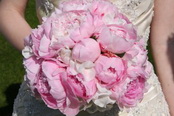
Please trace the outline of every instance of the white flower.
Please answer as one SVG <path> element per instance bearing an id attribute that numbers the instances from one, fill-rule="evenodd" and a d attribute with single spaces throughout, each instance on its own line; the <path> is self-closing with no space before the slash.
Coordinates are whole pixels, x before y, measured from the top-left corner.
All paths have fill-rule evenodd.
<path id="1" fill-rule="evenodd" d="M 70 64 L 71 56 L 71 50 L 68 48 L 62 48 L 59 53 L 60 56 L 62 60 L 65 64 Z"/>
<path id="2" fill-rule="evenodd" d="M 92 100 L 94 103 L 95 104 L 100 107 L 102 107 L 106 108 L 108 104 L 113 104 L 117 101 L 110 98 L 111 93 L 112 95 L 111 91 L 107 90 L 108 89 L 101 87 L 97 82 L 97 88 L 98 90 L 94 96 Z"/>
<path id="3" fill-rule="evenodd" d="M 96 72 L 94 68 L 95 64 L 94 63 L 89 61 L 81 63 L 75 62 L 71 60 L 70 63 L 70 67 L 72 68 L 70 68 L 72 73 L 75 75 L 79 73 L 83 75 L 84 78 L 82 79 L 85 81 L 90 81 L 94 79 L 96 74 Z"/>
<path id="4" fill-rule="evenodd" d="M 33 56 L 33 52 L 31 47 L 27 46 L 25 46 L 25 47 L 22 51 L 22 55 L 23 55 L 25 59 L 26 57 L 26 59 L 32 56 Z"/>

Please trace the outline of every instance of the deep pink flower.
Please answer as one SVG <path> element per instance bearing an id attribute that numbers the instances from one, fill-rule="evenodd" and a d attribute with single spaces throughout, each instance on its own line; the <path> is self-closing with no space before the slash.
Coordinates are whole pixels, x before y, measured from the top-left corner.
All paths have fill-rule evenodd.
<path id="1" fill-rule="evenodd" d="M 52 61 L 44 61 L 42 64 L 42 70 L 43 74 L 37 85 L 37 89 L 40 94 L 42 98 L 50 108 L 57 109 L 58 109 L 63 113 L 70 116 L 75 115 L 79 112 L 79 108 L 80 106 L 79 102 L 77 98 L 74 94 L 71 88 L 66 84 L 67 82 L 67 80 L 63 78 L 65 76 L 62 76 L 65 71 L 65 68 L 62 67 L 57 64 L 56 62 Z"/>

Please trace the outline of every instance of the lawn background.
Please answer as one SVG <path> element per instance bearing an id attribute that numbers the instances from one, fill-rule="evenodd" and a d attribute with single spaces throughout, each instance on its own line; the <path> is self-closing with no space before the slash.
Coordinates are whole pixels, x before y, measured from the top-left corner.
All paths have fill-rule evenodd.
<path id="1" fill-rule="evenodd" d="M 22 59 L 23 59 L 20 51 L 18 51 L 14 48 L 6 41 L 4 36 L 1 33 L 0 38 L 0 116 L 11 116 L 11 114 L 13 106 L 14 99 L 16 96 L 21 83 L 23 79 L 24 73 L 25 75 L 22 63 Z M 29 0 L 26 10 L 25 16 L 27 21 L 31 26 L 33 28 L 34 28 L 38 25 L 38 21 L 36 16 L 35 5 L 35 0 Z"/>
<path id="2" fill-rule="evenodd" d="M 11 111 L 12 113 L 14 99 L 16 96 L 21 83 L 23 79 L 24 74 L 24 69 L 22 63 L 22 56 L 20 51 L 18 51 L 9 44 L 1 34 L 0 37 L 0 116 L 11 116 Z M 26 10 L 25 16 L 27 21 L 30 25 L 33 28 L 37 27 L 38 23 L 39 24 L 36 16 L 35 5 L 35 1 L 33 0 L 29 0 Z M 152 63 L 152 58 L 150 52 L 149 52 L 149 56 Z M 150 51 L 150 50 L 148 47 L 149 51 Z"/>

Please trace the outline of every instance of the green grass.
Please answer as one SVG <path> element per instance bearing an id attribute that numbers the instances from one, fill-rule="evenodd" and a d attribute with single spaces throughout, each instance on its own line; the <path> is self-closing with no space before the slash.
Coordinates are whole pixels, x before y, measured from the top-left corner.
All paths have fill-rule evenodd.
<path id="1" fill-rule="evenodd" d="M 7 110 L 8 113 L 10 109 L 6 109 L 8 108 L 12 108 L 13 102 L 14 99 L 18 91 L 20 83 L 22 82 L 24 74 L 24 69 L 22 63 L 22 57 L 21 52 L 18 51 L 14 48 L 6 41 L 4 36 L 0 35 L 0 114 L 4 114 L 4 116 L 8 116 L 1 112 L 5 112 Z M 29 0 L 29 2 L 26 11 L 26 18 L 27 22 L 31 25 L 32 28 L 34 28 L 37 26 L 38 22 L 36 15 L 35 6 L 35 1 L 33 0 Z"/>

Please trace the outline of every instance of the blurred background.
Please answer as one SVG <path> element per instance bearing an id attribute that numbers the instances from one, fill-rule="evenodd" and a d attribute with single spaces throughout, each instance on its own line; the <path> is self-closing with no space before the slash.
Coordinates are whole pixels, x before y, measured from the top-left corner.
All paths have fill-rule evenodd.
<path id="1" fill-rule="evenodd" d="M 11 115 L 13 108 L 13 103 L 16 96 L 21 83 L 23 81 L 23 77 L 25 73 L 24 70 L 22 63 L 23 57 L 22 59 L 21 51 L 18 51 L 14 48 L 6 41 L 4 36 L 1 33 L 0 36 L 0 116 L 11 116 Z M 39 25 L 37 18 L 35 8 L 35 0 L 29 0 L 26 10 L 25 16 L 27 21 L 31 26 L 33 28 L 37 27 L 38 23 Z"/>

